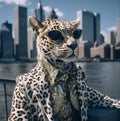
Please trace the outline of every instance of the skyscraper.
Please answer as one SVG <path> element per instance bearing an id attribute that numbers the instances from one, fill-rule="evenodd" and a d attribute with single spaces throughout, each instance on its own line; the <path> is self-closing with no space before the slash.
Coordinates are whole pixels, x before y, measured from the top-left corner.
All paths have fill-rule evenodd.
<path id="1" fill-rule="evenodd" d="M 39 21 L 43 22 L 45 19 L 45 14 L 43 9 L 41 0 L 39 0 L 37 6 L 37 7 L 34 12 L 35 12 L 35 16 Z"/>
<path id="2" fill-rule="evenodd" d="M 120 17 L 118 20 L 117 27 L 117 31 L 116 44 L 118 44 L 119 43 L 120 45 Z"/>
<path id="3" fill-rule="evenodd" d="M 16 52 L 15 50 L 16 54 L 16 57 L 19 59 L 27 59 L 28 57 L 28 51 L 27 47 L 28 49 L 27 42 L 27 8 L 25 7 L 17 6 L 14 10 L 14 30 L 15 40 Z"/>
<path id="4" fill-rule="evenodd" d="M 106 42 L 111 45 L 115 45 L 116 43 L 116 37 L 114 36 L 116 36 L 114 31 L 108 31 L 107 36 L 106 40 L 107 38 Z"/>
<path id="5" fill-rule="evenodd" d="M 3 59 L 13 59 L 14 57 L 14 44 L 12 36 L 12 24 L 11 24 L 6 21 L 6 22 L 1 25 L 0 36 L 0 44 L 1 42 L 0 53 L 1 51 L 0 57 Z"/>
<path id="6" fill-rule="evenodd" d="M 36 42 L 34 33 L 32 28 L 30 28 L 32 27 L 28 28 L 28 57 L 31 59 L 36 60 L 37 53 Z"/>
<path id="7" fill-rule="evenodd" d="M 41 0 L 39 0 L 36 8 L 34 11 L 35 16 L 38 20 L 42 22 L 45 21 L 45 14 L 43 9 Z M 32 31 L 29 29 L 29 33 L 33 34 L 27 38 L 30 39 L 28 41 L 32 40 L 33 43 L 32 44 L 33 47 L 30 49 L 29 50 L 30 52 L 29 57 L 33 59 L 36 59 L 37 54 L 36 43 L 36 39 L 37 39 L 35 34 L 30 32 Z"/>
<path id="8" fill-rule="evenodd" d="M 103 34 L 101 32 L 100 37 L 100 45 L 104 43 L 105 42 L 105 38 Z"/>
<path id="9" fill-rule="evenodd" d="M 94 17 L 94 43 L 96 41 L 99 46 L 102 42 L 101 41 L 100 35 L 101 37 L 100 32 L 100 14 L 98 13 L 93 13 Z"/>
<path id="10" fill-rule="evenodd" d="M 98 44 L 100 40 L 100 14 L 96 13 L 95 14 L 86 10 L 79 10 L 81 11 L 77 11 L 77 18 L 81 19 L 80 20 L 80 29 L 82 29 L 82 34 L 80 39 L 80 43 L 82 41 L 88 41 L 93 44 L 94 44 L 94 43 L 96 40 Z"/>
<path id="11" fill-rule="evenodd" d="M 48 19 L 58 19 L 58 15 L 57 17 L 55 10 L 54 11 L 53 7 L 48 17 Z"/>

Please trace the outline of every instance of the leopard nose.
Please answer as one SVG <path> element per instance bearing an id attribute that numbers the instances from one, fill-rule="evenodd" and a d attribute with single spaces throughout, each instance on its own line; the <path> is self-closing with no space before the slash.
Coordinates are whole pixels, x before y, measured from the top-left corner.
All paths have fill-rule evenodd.
<path id="1" fill-rule="evenodd" d="M 74 43 L 70 45 L 66 45 L 73 50 L 75 50 L 76 46 L 77 48 L 77 43 Z"/>

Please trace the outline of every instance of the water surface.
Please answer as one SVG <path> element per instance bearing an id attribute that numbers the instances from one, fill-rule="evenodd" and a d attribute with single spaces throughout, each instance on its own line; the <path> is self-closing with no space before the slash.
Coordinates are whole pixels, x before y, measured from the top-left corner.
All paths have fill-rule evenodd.
<path id="1" fill-rule="evenodd" d="M 87 63 L 83 62 L 85 63 L 79 63 L 84 69 L 85 73 L 86 72 L 88 80 L 88 85 L 108 95 L 114 98 L 119 98 L 120 100 L 120 62 L 102 62 L 96 63 L 98 62 L 91 62 Z M 17 75 L 24 74 L 22 73 L 28 72 L 37 64 L 35 63 L 19 63 L 3 64 L 4 63 L 0 64 L 0 78 L 15 79 Z"/>

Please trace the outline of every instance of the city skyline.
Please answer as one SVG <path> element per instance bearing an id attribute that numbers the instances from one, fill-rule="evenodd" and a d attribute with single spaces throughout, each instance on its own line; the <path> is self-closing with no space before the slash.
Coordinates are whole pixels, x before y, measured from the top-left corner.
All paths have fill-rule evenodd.
<path id="1" fill-rule="evenodd" d="M 105 40 L 106 37 L 102 37 L 102 42 L 101 39 L 100 29 L 101 19 L 101 14 L 99 13 L 86 10 L 78 10 L 75 17 L 81 20 L 79 27 L 82 31 L 83 29 L 82 35 L 78 43 L 79 43 L 80 46 L 82 42 L 84 47 L 84 49 L 83 47 L 81 52 L 84 52 L 83 50 L 86 49 L 85 52 L 89 51 L 89 55 L 82 56 L 84 57 L 82 58 L 86 57 L 90 58 L 90 48 L 92 47 L 95 47 L 95 49 L 93 48 L 93 52 L 96 48 L 102 44 L 106 46 L 106 44 L 111 44 L 108 46 L 114 45 L 117 47 L 118 44 L 119 46 L 119 27 L 120 25 L 118 23 L 117 26 L 117 31 L 115 32 L 112 31 L 107 34 L 108 43 L 106 43 Z M 28 21 L 28 7 L 17 5 L 14 9 L 14 25 L 13 23 L 14 31 L 14 35 L 13 37 L 15 45 L 14 47 L 15 57 L 18 59 L 36 58 L 36 38 L 34 34 L 33 33 L 32 28 L 28 25 L 27 27 Z M 38 20 L 43 21 L 45 20 L 44 15 L 45 17 L 44 13 L 43 6 L 40 0 L 38 0 L 38 2 L 35 9 L 32 11 L 34 12 L 33 14 Z M 3 39 L 2 38 L 3 35 L 1 35 L 1 51 L 0 54 L 5 51 L 5 48 L 2 43 Z M 55 10 L 55 8 L 52 8 L 51 11 L 52 12 L 54 11 L 54 14 L 58 14 L 57 13 Z M 116 41 L 116 37 L 118 38 L 117 43 Z M 53 13 L 49 13 L 49 15 L 53 14 Z M 48 17 L 46 15 L 46 21 Z M 110 53 L 110 51 L 106 51 L 109 53 Z M 113 40 L 114 42 L 114 43 L 112 42 Z M 115 50 L 116 52 L 118 51 L 116 50 Z M 115 52 L 114 55 L 116 55 Z M 12 31 L 11 34 L 12 36 Z M 102 43 L 104 43 L 105 41 L 105 44 Z M 118 56 L 113 56 L 116 57 Z M 117 22 L 119 23 L 119 21 Z M 118 49 L 120 49 L 119 47 Z M 82 55 L 84 55 L 83 53 Z M 103 57 L 105 57 L 104 55 Z M 110 57 L 109 55 L 108 57 Z M 7 27 L 7 24 L 6 25 Z M 2 29 L 2 26 L 1 27 Z M 88 46 L 90 47 L 87 47 Z M 2 48 L 3 47 L 3 50 Z M 100 53 L 100 50 L 99 51 Z M 104 50 L 103 51 L 104 53 Z"/>
<path id="2" fill-rule="evenodd" d="M 53 7 L 54 8 L 56 12 L 59 17 L 64 19 L 71 20 L 76 19 L 76 12 L 80 10 L 84 10 L 85 9 L 92 12 L 96 12 L 101 14 L 101 31 L 106 33 L 108 30 L 109 29 L 115 29 L 115 27 L 117 23 L 117 21 L 120 16 L 120 2 L 119 0 L 115 0 L 107 1 L 109 0 L 104 1 L 102 0 L 98 2 L 96 0 L 92 0 L 89 2 L 82 0 L 81 1 L 77 0 L 75 1 L 77 2 L 69 2 L 68 0 L 64 1 L 59 1 L 59 2 L 55 0 L 49 1 L 49 0 L 42 1 L 42 4 L 44 9 L 46 13 L 46 18 Z M 9 0 L 0 0 L 0 24 L 1 24 L 7 20 L 11 23 L 13 24 L 13 12 L 16 5 L 20 5 L 25 6 L 28 8 L 28 17 L 35 14 L 33 12 L 37 6 L 38 0 L 34 1 L 30 0 L 15 0 L 17 1 Z"/>

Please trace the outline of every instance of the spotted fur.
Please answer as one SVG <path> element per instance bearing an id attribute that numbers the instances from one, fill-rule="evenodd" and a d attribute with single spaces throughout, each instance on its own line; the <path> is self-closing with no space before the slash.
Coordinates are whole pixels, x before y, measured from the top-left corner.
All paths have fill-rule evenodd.
<path id="1" fill-rule="evenodd" d="M 93 107 L 97 106 L 101 107 L 120 108 L 120 101 L 112 99 L 106 95 L 102 94 L 98 91 L 87 86 L 87 80 L 86 75 L 80 66 L 76 66 L 73 61 L 77 59 L 76 58 L 78 53 L 78 49 L 77 42 L 81 34 L 81 30 L 77 30 L 78 24 L 79 26 L 79 21 L 77 20 L 70 22 L 63 20 L 55 19 L 46 21 L 42 23 L 35 18 L 30 16 L 30 23 L 34 31 L 37 35 L 37 44 L 38 60 L 38 64 L 30 72 L 23 75 L 18 76 L 16 80 L 16 86 L 13 95 L 11 113 L 9 117 L 8 121 L 81 121 L 87 121 L 87 112 L 88 106 L 93 106 Z M 54 38 L 55 40 L 50 39 Z M 54 37 L 57 36 L 57 40 L 56 37 Z"/>

